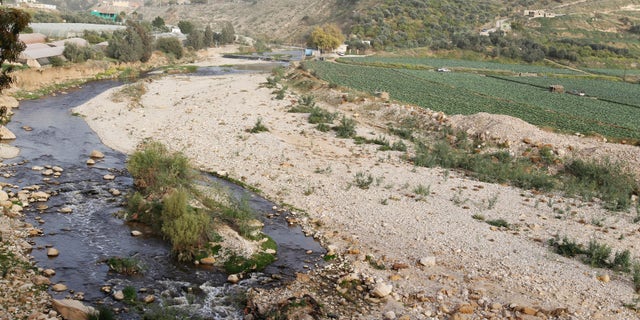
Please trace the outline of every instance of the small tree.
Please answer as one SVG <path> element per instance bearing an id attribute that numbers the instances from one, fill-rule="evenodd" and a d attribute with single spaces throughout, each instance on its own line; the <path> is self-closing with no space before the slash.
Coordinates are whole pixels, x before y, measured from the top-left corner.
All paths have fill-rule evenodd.
<path id="1" fill-rule="evenodd" d="M 192 22 L 184 20 L 182 20 L 178 22 L 178 26 L 183 34 L 190 34 L 194 29 L 195 28 Z"/>
<path id="2" fill-rule="evenodd" d="M 195 30 L 188 34 L 186 41 L 186 45 L 193 48 L 193 49 L 197 50 L 201 49 L 205 47 L 205 39 L 204 32 L 200 30 Z"/>
<path id="3" fill-rule="evenodd" d="M 74 43 L 68 42 L 67 42 L 64 49 L 63 54 L 67 60 L 68 60 L 75 63 L 83 62 L 90 58 L 90 54 L 88 55 L 86 51 L 81 47 Z"/>
<path id="4" fill-rule="evenodd" d="M 335 24 L 326 24 L 322 26 L 314 28 L 308 38 L 308 45 L 318 48 L 322 50 L 331 50 L 335 49 L 345 41 L 345 37 L 340 30 Z"/>
<path id="5" fill-rule="evenodd" d="M 124 30 L 120 30 L 114 31 L 112 38 L 107 48 L 107 55 L 124 62 L 131 62 L 138 61 L 147 62 L 151 56 L 153 47 L 152 40 L 147 29 L 144 28 L 141 24 L 133 22 L 128 22 L 128 27 Z"/>
<path id="6" fill-rule="evenodd" d="M 231 22 L 227 22 L 223 28 L 222 27 L 221 36 L 221 42 L 224 44 L 230 44 L 234 42 L 235 40 L 235 31 L 233 26 Z"/>
<path id="7" fill-rule="evenodd" d="M 215 34 L 212 29 L 208 24 L 204 32 L 204 45 L 207 47 L 211 47 L 215 45 Z"/>
<path id="8" fill-rule="evenodd" d="M 0 66 L 6 61 L 16 61 L 21 53 L 26 47 L 24 43 L 19 40 L 19 33 L 27 27 L 30 20 L 30 16 L 28 13 L 15 9 L 0 8 Z M 12 67 L 7 68 L 2 68 L 0 75 L 0 92 L 10 86 L 13 80 L 9 73 L 12 72 Z"/>

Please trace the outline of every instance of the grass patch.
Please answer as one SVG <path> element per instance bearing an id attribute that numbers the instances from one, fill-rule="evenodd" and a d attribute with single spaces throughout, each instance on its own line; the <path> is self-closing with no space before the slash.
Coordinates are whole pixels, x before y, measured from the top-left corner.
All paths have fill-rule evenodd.
<path id="1" fill-rule="evenodd" d="M 510 225 L 506 220 L 502 219 L 495 219 L 493 220 L 487 220 L 486 223 L 493 226 L 503 228 L 507 228 L 507 230 L 510 226 Z"/>
<path id="2" fill-rule="evenodd" d="M 556 166 L 556 160 L 551 150 L 544 147 L 537 151 L 535 155 L 528 158 L 515 158 L 505 151 L 484 153 L 477 149 L 478 143 L 469 138 L 463 133 L 455 133 L 450 129 L 444 128 L 440 137 L 418 141 L 415 146 L 416 150 L 415 156 L 411 159 L 416 166 L 449 168 L 463 170 L 467 175 L 482 181 L 493 183 L 507 183 L 520 188 L 544 191 L 559 190 L 570 196 L 579 196 L 586 200 L 591 200 L 596 197 L 603 200 L 605 208 L 612 210 L 626 210 L 632 205 L 631 196 L 638 193 L 640 188 L 632 175 L 623 172 L 620 165 L 605 161 L 601 163 L 578 160 L 571 161 L 563 166 Z M 489 205 L 495 205 L 496 200 L 490 199 Z M 551 175 L 549 171 L 559 172 Z"/>
<path id="3" fill-rule="evenodd" d="M 129 101 L 129 108 L 142 107 L 144 106 L 141 103 L 141 98 L 147 91 L 146 85 L 142 82 L 136 82 L 136 83 L 124 85 L 121 89 L 113 93 L 112 97 L 112 101 L 119 103 L 120 102 Z"/>
<path id="4" fill-rule="evenodd" d="M 244 237 L 252 239 L 255 231 L 261 227 L 251 223 L 256 217 L 246 201 L 239 201 L 220 190 L 215 189 L 213 197 L 208 196 L 194 185 L 194 180 L 197 176 L 184 155 L 170 152 L 158 142 L 146 142 L 130 157 L 127 166 L 134 179 L 135 193 L 129 197 L 127 204 L 129 219 L 143 222 L 153 227 L 154 231 L 171 243 L 173 252 L 180 261 L 192 261 L 200 257 L 217 254 L 221 246 L 212 246 L 211 242 L 221 242 L 220 236 L 214 232 L 216 223 L 224 223 L 230 226 Z M 255 258 L 261 261 L 273 261 L 266 258 Z"/>
<path id="5" fill-rule="evenodd" d="M 106 260 L 110 270 L 117 273 L 127 275 L 133 275 L 142 273 L 143 269 L 141 262 L 133 258 L 129 258 L 113 257 Z"/>

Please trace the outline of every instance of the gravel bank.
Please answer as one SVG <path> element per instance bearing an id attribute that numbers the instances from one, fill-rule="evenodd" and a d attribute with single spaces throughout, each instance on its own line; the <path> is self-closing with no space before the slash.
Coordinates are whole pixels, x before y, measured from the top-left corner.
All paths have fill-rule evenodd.
<path id="1" fill-rule="evenodd" d="M 530 316 L 585 319 L 605 318 L 632 319 L 638 316 L 622 304 L 632 303 L 636 295 L 630 275 L 590 267 L 575 259 L 564 258 L 552 252 L 546 242 L 555 235 L 566 236 L 581 243 L 594 239 L 612 246 L 616 250 L 630 249 L 633 257 L 640 257 L 638 225 L 634 223 L 635 212 L 610 213 L 600 208 L 599 204 L 470 180 L 460 172 L 415 167 L 403 160 L 401 152 L 381 151 L 374 145 L 358 145 L 349 139 L 338 139 L 333 132 L 322 133 L 306 122 L 306 115 L 285 112 L 298 98 L 291 94 L 283 100 L 274 100 L 270 89 L 262 88 L 265 74 L 237 74 L 220 76 L 173 75 L 145 82 L 147 91 L 140 101 L 144 107 L 130 108 L 126 102 L 112 102 L 113 88 L 76 109 L 109 147 L 129 153 L 144 139 L 155 139 L 188 156 L 196 166 L 206 170 L 227 172 L 232 177 L 259 188 L 268 198 L 303 209 L 308 215 L 306 223 L 349 264 L 347 268 L 329 267 L 335 276 L 334 287 L 315 290 L 305 275 L 289 286 L 261 296 L 271 301 L 310 294 L 338 314 L 364 319 L 379 318 L 420 319 L 466 315 L 474 318 Z M 513 151 L 523 148 L 523 138 L 553 144 L 563 151 L 570 144 L 577 155 L 591 149 L 602 150 L 639 163 L 637 147 L 613 145 L 591 139 L 560 136 L 540 131 L 520 131 L 523 127 L 515 118 L 489 117 L 497 138 L 510 140 Z M 367 137 L 387 136 L 381 128 L 396 115 L 413 114 L 432 122 L 430 113 L 408 107 L 368 101 L 323 106 L 356 117 L 358 134 Z M 365 307 L 355 307 L 357 300 L 348 299 L 339 284 L 349 275 L 362 286 L 353 290 L 362 294 Z M 487 131 L 486 126 L 474 129 L 470 124 L 480 124 L 480 119 L 455 117 L 450 123 L 465 129 Z M 473 216 L 507 220 L 511 228 L 497 228 L 477 219 Z M 356 186 L 357 173 L 372 177 L 372 183 L 365 190 Z M 247 132 L 260 118 L 270 132 L 252 134 Z M 205 65 L 231 63 L 212 53 Z M 373 291 L 389 284 L 392 291 L 377 295 Z M 385 271 L 375 265 L 385 265 Z M 388 136 L 393 143 L 397 137 Z"/>

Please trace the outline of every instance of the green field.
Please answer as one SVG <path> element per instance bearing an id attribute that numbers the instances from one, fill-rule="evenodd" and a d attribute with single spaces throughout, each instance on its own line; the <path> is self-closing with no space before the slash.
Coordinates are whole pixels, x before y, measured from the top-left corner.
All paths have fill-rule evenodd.
<path id="1" fill-rule="evenodd" d="M 346 58 L 340 58 L 339 61 L 344 63 L 385 66 L 396 66 L 402 68 L 426 68 L 435 69 L 443 67 L 500 72 L 513 73 L 559 74 L 577 75 L 585 73 L 579 71 L 563 68 L 558 68 L 546 66 L 515 64 L 508 64 L 493 62 L 463 60 L 436 58 L 392 57 L 380 57 L 372 56 L 370 57 Z"/>
<path id="2" fill-rule="evenodd" d="M 449 114 L 472 114 L 483 112 L 515 116 L 537 126 L 553 128 L 566 133 L 598 134 L 612 138 L 640 140 L 640 109 L 633 97 L 640 93 L 640 86 L 618 82 L 579 79 L 580 90 L 606 95 L 609 101 L 568 94 L 551 93 L 546 89 L 549 84 L 562 84 L 566 79 L 568 88 L 574 79 L 555 78 L 550 80 L 543 77 L 491 77 L 480 74 L 459 72 L 440 73 L 429 70 L 417 70 L 413 68 L 399 68 L 377 67 L 317 61 L 306 62 L 307 68 L 313 70 L 317 76 L 331 83 L 371 93 L 382 91 L 389 92 L 391 98 Z M 517 80 L 525 83 L 513 82 Z"/>

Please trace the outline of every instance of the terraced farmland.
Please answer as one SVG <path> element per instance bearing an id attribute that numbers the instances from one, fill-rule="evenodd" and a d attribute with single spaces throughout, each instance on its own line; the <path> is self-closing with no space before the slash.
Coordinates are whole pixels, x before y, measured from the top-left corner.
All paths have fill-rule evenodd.
<path id="1" fill-rule="evenodd" d="M 514 116 L 541 127 L 549 127 L 569 133 L 598 134 L 612 138 L 640 140 L 640 114 L 638 107 L 568 94 L 551 93 L 546 89 L 547 85 L 537 87 L 530 84 L 518 83 L 499 78 L 488 77 L 481 74 L 457 72 L 447 73 L 440 73 L 428 70 L 397 69 L 385 67 L 375 67 L 315 61 L 306 63 L 317 75 L 331 83 L 371 93 L 378 91 L 385 91 L 390 93 L 391 98 L 449 114 L 470 114 L 484 112 Z M 606 83 L 615 87 L 618 83 Z M 519 77 L 518 79 L 537 79 Z M 629 87 L 629 94 L 634 87 Z"/>

